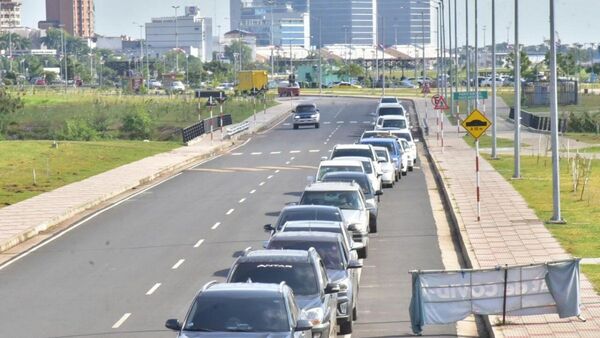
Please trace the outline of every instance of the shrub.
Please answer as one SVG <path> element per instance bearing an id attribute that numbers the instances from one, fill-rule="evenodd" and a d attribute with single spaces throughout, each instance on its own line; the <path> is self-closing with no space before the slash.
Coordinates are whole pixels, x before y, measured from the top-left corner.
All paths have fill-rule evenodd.
<path id="1" fill-rule="evenodd" d="M 92 126 L 89 122 L 83 119 L 67 119 L 64 126 L 57 134 L 57 139 L 67 140 L 90 141 L 98 138 L 98 133 Z"/>
<path id="2" fill-rule="evenodd" d="M 122 119 L 122 124 L 121 131 L 127 135 L 131 139 L 149 139 L 152 133 L 153 121 L 151 117 L 148 112 L 142 109 L 138 109 L 136 112 L 125 115 Z"/>

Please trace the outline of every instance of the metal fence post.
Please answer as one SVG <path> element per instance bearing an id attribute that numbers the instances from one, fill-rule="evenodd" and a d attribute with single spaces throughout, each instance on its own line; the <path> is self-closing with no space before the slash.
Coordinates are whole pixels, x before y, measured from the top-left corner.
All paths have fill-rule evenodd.
<path id="1" fill-rule="evenodd" d="M 503 302 L 503 317 L 502 322 L 504 326 L 506 323 L 506 314 L 507 294 L 507 285 L 508 271 L 508 267 L 509 266 L 505 265 L 504 270 L 504 283 Z"/>

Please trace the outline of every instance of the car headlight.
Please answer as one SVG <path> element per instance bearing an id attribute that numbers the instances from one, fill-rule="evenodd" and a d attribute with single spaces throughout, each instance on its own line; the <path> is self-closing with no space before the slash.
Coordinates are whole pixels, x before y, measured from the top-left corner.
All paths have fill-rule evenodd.
<path id="1" fill-rule="evenodd" d="M 317 116 L 317 114 L 313 114 L 312 113 L 311 118 L 316 118 Z"/>
<path id="2" fill-rule="evenodd" d="M 313 308 L 306 311 L 305 314 L 306 319 L 313 325 L 320 325 L 323 321 L 324 313 L 322 309 L 320 308 Z"/>
<path id="3" fill-rule="evenodd" d="M 293 117 L 296 119 L 300 119 L 300 116 L 297 115 Z"/>

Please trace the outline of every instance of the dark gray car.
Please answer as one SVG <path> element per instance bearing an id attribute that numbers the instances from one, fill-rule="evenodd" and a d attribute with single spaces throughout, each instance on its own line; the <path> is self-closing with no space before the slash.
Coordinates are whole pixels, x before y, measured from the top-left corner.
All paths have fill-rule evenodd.
<path id="1" fill-rule="evenodd" d="M 318 221 L 329 221 L 342 222 L 347 226 L 348 226 L 340 209 L 334 206 L 308 205 L 291 205 L 283 208 L 281 211 L 277 220 L 273 225 L 267 223 L 264 227 L 265 231 L 272 232 L 279 231 L 287 221 L 309 221 L 313 220 Z"/>
<path id="2" fill-rule="evenodd" d="M 303 311 L 305 319 L 309 320 L 313 326 L 312 331 L 314 338 L 324 338 L 335 337 L 337 325 L 336 315 L 337 299 L 337 294 L 340 290 L 339 285 L 330 282 L 324 265 L 319 255 L 313 247 L 307 251 L 295 250 L 262 250 L 252 251 L 237 259 L 231 268 L 227 281 L 231 283 L 241 282 L 276 283 L 285 282 L 294 292 L 298 305 Z"/>
<path id="3" fill-rule="evenodd" d="M 181 323 L 175 319 L 170 319 L 165 323 L 166 327 L 179 333 L 178 338 L 222 337 L 235 338 L 265 337 L 276 338 L 295 338 L 306 337 L 306 332 L 310 336 L 311 325 L 307 320 L 301 319 L 301 313 L 295 301 L 293 291 L 286 284 L 236 283 L 229 284 L 212 282 L 204 286 L 194 299 L 183 323 Z"/>
<path id="4" fill-rule="evenodd" d="M 266 245 L 267 249 L 280 249 L 307 250 L 312 247 L 318 252 L 324 263 L 329 279 L 333 282 L 339 284 L 340 290 L 338 294 L 337 315 L 337 320 L 340 327 L 340 334 L 350 334 L 352 331 L 353 321 L 356 317 L 357 310 L 356 305 L 358 286 L 358 274 L 355 269 L 361 268 L 362 264 L 355 260 L 350 260 L 350 252 L 340 234 L 320 232 L 279 232 L 272 237 Z"/>

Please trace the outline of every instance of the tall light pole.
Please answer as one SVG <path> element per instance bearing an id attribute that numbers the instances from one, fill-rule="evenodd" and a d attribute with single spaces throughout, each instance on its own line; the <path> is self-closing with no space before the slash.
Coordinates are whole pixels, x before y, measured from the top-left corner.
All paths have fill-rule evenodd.
<path id="1" fill-rule="evenodd" d="M 451 116 L 455 116 L 454 98 L 453 97 L 454 88 L 452 82 L 455 81 L 454 67 L 452 57 L 452 49 L 453 51 L 452 43 L 452 4 L 452 0 L 448 0 L 448 25 L 449 47 L 449 76 L 448 78 L 450 82 L 449 84 L 450 88 L 450 96 Z M 456 49 L 454 51 L 456 54 Z"/>
<path id="2" fill-rule="evenodd" d="M 136 23 L 138 22 L 134 22 L 132 23 L 140 28 L 140 72 L 143 74 L 143 51 L 144 51 L 143 46 L 143 25 Z"/>
<path id="3" fill-rule="evenodd" d="M 386 83 L 385 76 L 386 78 L 385 71 L 386 58 L 385 51 L 385 17 L 382 17 L 382 44 L 381 42 L 382 50 L 382 95 L 385 95 L 385 91 Z"/>
<path id="4" fill-rule="evenodd" d="M 176 70 L 177 74 L 179 72 L 178 61 L 179 49 L 178 30 L 178 9 L 181 7 L 178 5 L 176 6 L 170 6 L 174 9 L 175 13 L 175 41 L 176 47 L 175 45 L 176 59 Z"/>
<path id="5" fill-rule="evenodd" d="M 465 35 L 466 38 L 465 43 L 466 69 L 466 91 L 470 93 L 470 83 L 471 79 L 470 64 L 470 58 L 469 35 L 469 1 L 465 0 L 465 28 L 466 26 Z M 467 115 L 471 110 L 471 101 L 470 98 L 467 102 Z"/>
<path id="6" fill-rule="evenodd" d="M 265 0 L 266 4 L 270 6 L 270 35 L 271 55 L 271 74 L 273 75 L 275 74 L 274 67 L 274 57 L 273 53 L 274 43 L 274 7 L 275 1 L 273 0 Z"/>
<path id="7" fill-rule="evenodd" d="M 425 84 L 425 76 L 426 72 L 425 59 L 425 34 L 424 15 L 424 11 L 421 11 L 421 15 L 422 35 L 422 65 L 423 69 L 422 78 L 422 86 L 426 85 Z M 430 18 L 431 20 L 431 16 L 430 14 Z M 430 34 L 430 38 L 431 40 L 431 36 Z"/>
<path id="8" fill-rule="evenodd" d="M 479 108 L 479 60 L 478 55 L 479 55 L 478 32 L 478 0 L 475 0 L 474 5 L 475 3 L 474 14 L 475 36 L 475 52 L 474 56 L 475 70 L 475 80 L 474 84 L 475 88 L 475 109 Z"/>
<path id="9" fill-rule="evenodd" d="M 66 50 L 64 34 L 64 25 L 59 25 L 59 26 L 61 30 L 61 40 L 62 50 L 64 61 L 64 66 L 65 72 L 64 70 L 65 85 L 64 90 L 65 88 L 65 92 L 67 92 L 68 80 L 68 67 Z"/>
<path id="10" fill-rule="evenodd" d="M 561 216 L 560 193 L 560 178 L 559 155 L 558 124 L 557 81 L 556 45 L 555 22 L 555 0 L 549 0 L 550 11 L 550 99 L 551 121 L 552 158 L 553 196 L 553 214 L 550 221 L 554 223 L 565 223 Z"/>
<path id="11" fill-rule="evenodd" d="M 514 0 L 514 21 L 515 19 L 514 28 L 515 32 L 514 51 L 514 122 L 515 126 L 514 139 L 514 169 L 513 178 L 520 179 L 520 132 L 521 100 L 520 89 L 521 91 L 521 75 L 520 58 L 519 39 L 518 0 Z"/>
<path id="12" fill-rule="evenodd" d="M 491 155 L 492 159 L 497 159 L 497 129 L 496 125 L 497 119 L 497 86 L 496 81 L 497 73 L 496 50 L 496 26 L 495 3 L 496 0 L 491 0 L 492 12 L 492 23 L 491 21 L 492 29 L 492 87 L 492 151 Z"/>

